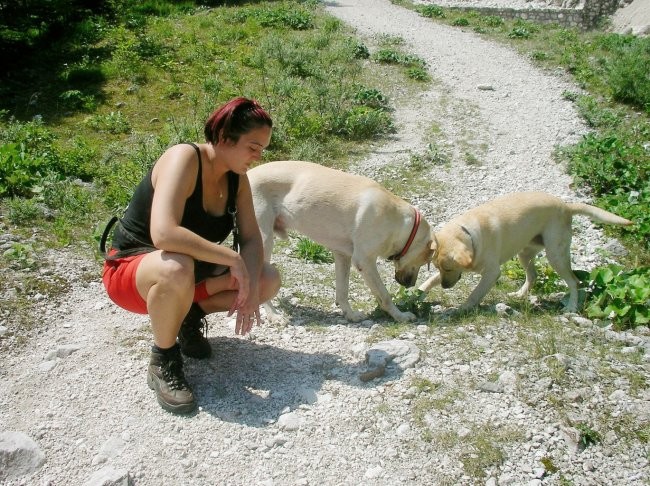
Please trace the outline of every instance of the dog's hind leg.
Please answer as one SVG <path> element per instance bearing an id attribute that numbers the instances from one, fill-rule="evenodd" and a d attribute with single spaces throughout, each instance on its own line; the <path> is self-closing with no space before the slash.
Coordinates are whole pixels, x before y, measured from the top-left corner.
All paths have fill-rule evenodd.
<path id="1" fill-rule="evenodd" d="M 333 251 L 335 263 L 335 270 L 336 282 L 335 286 L 336 296 L 336 303 L 341 309 L 345 318 L 349 321 L 354 322 L 358 322 L 364 319 L 365 315 L 361 312 L 352 310 L 349 301 L 349 281 L 351 262 L 351 257 L 340 252 Z"/>
<path id="2" fill-rule="evenodd" d="M 507 295 L 518 298 L 521 298 L 527 295 L 537 279 L 537 274 L 534 262 L 536 256 L 539 250 L 539 248 L 535 246 L 528 246 L 518 253 L 518 258 L 525 272 L 526 276 L 524 284 L 515 292 L 510 293 Z"/>
<path id="3" fill-rule="evenodd" d="M 565 307 L 565 312 L 576 312 L 578 305 L 578 290 L 579 280 L 573 272 L 571 268 L 570 245 L 571 239 L 569 235 L 569 238 L 559 238 L 556 240 L 545 241 L 546 245 L 546 255 L 549 263 L 555 270 L 565 281 L 569 288 L 569 300 Z M 570 235 L 570 225 L 565 234 Z"/>

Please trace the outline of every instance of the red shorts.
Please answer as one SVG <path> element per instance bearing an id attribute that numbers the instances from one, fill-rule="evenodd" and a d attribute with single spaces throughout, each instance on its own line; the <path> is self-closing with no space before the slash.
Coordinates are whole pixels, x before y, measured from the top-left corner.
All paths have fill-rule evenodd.
<path id="1" fill-rule="evenodd" d="M 141 261 L 148 253 L 146 253 L 109 260 L 105 260 L 102 278 L 104 285 L 110 299 L 119 306 L 131 312 L 142 314 L 148 314 L 146 301 L 141 297 L 137 289 L 136 282 L 136 271 Z M 202 281 L 196 285 L 193 302 L 198 302 L 209 297 L 206 287 L 206 282 Z M 111 249 L 108 254 L 111 255 L 116 253 L 116 250 Z"/>

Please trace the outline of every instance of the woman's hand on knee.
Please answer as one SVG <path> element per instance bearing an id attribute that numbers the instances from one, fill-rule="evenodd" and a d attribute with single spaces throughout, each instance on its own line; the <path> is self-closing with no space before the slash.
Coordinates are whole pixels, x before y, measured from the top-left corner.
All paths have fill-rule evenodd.
<path id="1" fill-rule="evenodd" d="M 232 287 L 237 289 L 237 294 L 233 302 L 228 315 L 232 315 L 235 311 L 239 310 L 247 301 L 250 293 L 250 278 L 245 264 L 241 256 L 234 265 L 230 267 L 230 275 Z"/>

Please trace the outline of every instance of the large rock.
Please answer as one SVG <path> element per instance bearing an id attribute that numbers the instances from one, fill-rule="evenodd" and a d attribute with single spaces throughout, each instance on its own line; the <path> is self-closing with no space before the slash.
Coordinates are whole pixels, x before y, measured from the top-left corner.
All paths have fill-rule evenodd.
<path id="1" fill-rule="evenodd" d="M 17 478 L 24 475 L 30 475 L 37 471 L 45 463 L 45 455 L 36 442 L 24 433 L 17 431 L 7 431 L 0 434 L 0 480 L 4 479 Z"/>
<path id="2" fill-rule="evenodd" d="M 84 486 L 131 486 L 133 482 L 128 471 L 125 469 L 117 469 L 110 466 L 107 466 L 95 472 L 84 484 Z"/>

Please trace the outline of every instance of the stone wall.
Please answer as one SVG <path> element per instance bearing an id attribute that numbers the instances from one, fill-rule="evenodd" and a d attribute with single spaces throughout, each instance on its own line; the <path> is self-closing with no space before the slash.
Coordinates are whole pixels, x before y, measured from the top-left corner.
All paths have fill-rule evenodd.
<path id="1" fill-rule="evenodd" d="M 459 10 L 470 10 L 478 12 L 484 15 L 493 15 L 508 19 L 520 19 L 538 23 L 555 23 L 567 27 L 588 30 L 597 26 L 600 20 L 613 14 L 617 9 L 619 4 L 619 0 L 584 0 L 584 4 L 579 8 L 533 8 L 523 9 L 492 7 L 449 7 L 450 9 Z"/>

